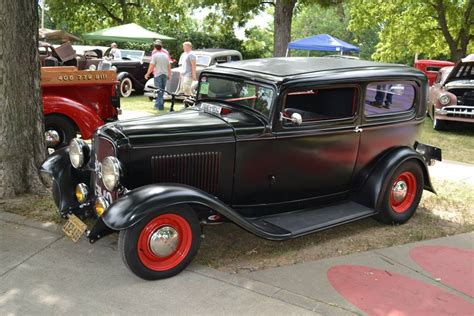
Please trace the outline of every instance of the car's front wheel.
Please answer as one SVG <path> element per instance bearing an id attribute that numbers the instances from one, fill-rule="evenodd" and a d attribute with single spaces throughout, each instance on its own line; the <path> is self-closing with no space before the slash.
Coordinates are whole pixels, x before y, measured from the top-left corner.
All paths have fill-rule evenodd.
<path id="1" fill-rule="evenodd" d="M 131 94 L 133 90 L 133 85 L 132 80 L 128 77 L 124 77 L 120 82 L 120 93 L 122 97 L 129 97 Z"/>
<path id="2" fill-rule="evenodd" d="M 412 217 L 416 210 L 421 199 L 422 193 L 424 186 L 424 181 L 423 172 L 419 164 L 415 161 L 407 161 L 397 168 L 389 180 L 385 183 L 385 192 L 382 203 L 376 218 L 380 221 L 384 223 L 390 224 L 394 223 L 401 224 L 405 222 Z"/>
<path id="3" fill-rule="evenodd" d="M 72 139 L 76 137 L 77 131 L 75 124 L 66 117 L 61 115 L 54 114 L 50 114 L 45 117 L 45 136 L 47 147 L 57 150 L 58 149 L 67 146 Z"/>
<path id="4" fill-rule="evenodd" d="M 119 248 L 123 260 L 127 267 L 135 274 L 143 279 L 152 280 L 161 279 L 171 277 L 179 273 L 189 265 L 197 253 L 199 247 L 201 230 L 199 221 L 195 213 L 190 207 L 184 206 L 176 206 L 171 208 L 158 211 L 151 214 L 134 226 L 119 233 Z"/>
<path id="5" fill-rule="evenodd" d="M 433 122 L 433 129 L 439 131 L 444 130 L 446 127 L 446 123 L 443 121 L 438 120 L 434 114 L 432 118 Z"/>

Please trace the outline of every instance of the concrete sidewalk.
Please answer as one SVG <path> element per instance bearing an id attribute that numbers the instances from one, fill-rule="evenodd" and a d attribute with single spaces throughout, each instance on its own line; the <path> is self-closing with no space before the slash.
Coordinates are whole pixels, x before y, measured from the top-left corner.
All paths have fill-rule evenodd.
<path id="1" fill-rule="evenodd" d="M 432 166 L 429 167 L 430 176 L 436 179 L 447 180 L 459 182 L 463 182 L 470 185 L 474 185 L 474 164 L 470 164 L 452 161 L 446 160 L 441 162 L 437 162 Z"/>
<path id="2" fill-rule="evenodd" d="M 170 279 L 151 282 L 138 279 L 126 269 L 118 254 L 115 241 L 111 238 L 106 238 L 92 246 L 83 240 L 75 244 L 62 235 L 58 226 L 39 223 L 20 216 L 0 211 L 0 315 L 51 314 L 174 314 L 205 314 L 300 315 L 311 314 L 334 315 L 375 314 L 355 298 L 365 287 L 388 286 L 390 299 L 370 300 L 372 294 L 363 294 L 367 302 L 388 302 L 376 308 L 381 311 L 393 304 L 407 305 L 396 301 L 406 298 L 393 293 L 409 293 L 418 302 L 429 303 L 434 300 L 435 311 L 449 311 L 469 308 L 474 311 L 474 259 L 474 233 L 461 235 L 347 256 L 327 259 L 296 265 L 236 275 L 222 272 L 195 264 L 179 275 Z M 459 275 L 432 275 L 418 265 L 410 255 L 412 249 L 423 249 L 422 245 L 437 245 L 450 256 L 435 255 L 449 261 L 450 269 L 461 270 L 455 265 L 461 261 L 466 263 L 463 278 L 469 283 L 465 286 L 459 283 Z M 370 272 L 359 273 L 357 277 L 375 275 L 374 284 L 365 284 L 361 281 L 349 282 L 355 276 L 340 271 L 331 276 L 331 270 L 348 268 L 370 267 Z M 389 283 L 383 283 L 377 271 L 382 271 Z M 350 291 L 340 284 L 352 284 Z M 460 252 L 461 257 L 451 254 L 451 250 Z M 443 249 L 443 245 L 457 247 Z M 333 275 L 344 278 L 338 281 Z M 418 287 L 420 291 L 411 290 Z M 375 293 L 385 293 L 381 290 Z"/>

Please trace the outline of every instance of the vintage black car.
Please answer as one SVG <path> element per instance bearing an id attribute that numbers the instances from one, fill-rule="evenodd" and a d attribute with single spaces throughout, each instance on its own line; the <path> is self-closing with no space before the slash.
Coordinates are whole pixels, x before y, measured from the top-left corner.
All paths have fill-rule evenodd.
<path id="1" fill-rule="evenodd" d="M 357 60 L 326 58 L 275 58 L 251 60 L 222 64 L 206 69 L 201 73 L 196 104 L 190 108 L 164 115 L 109 123 L 98 129 L 90 146 L 79 139 L 73 140 L 68 148 L 56 152 L 46 160 L 41 169 L 54 179 L 54 198 L 61 215 L 69 218 L 64 231 L 76 240 L 85 232 L 91 244 L 111 232 L 119 232 L 119 250 L 125 263 L 134 274 L 146 279 L 159 279 L 176 275 L 190 263 L 198 251 L 202 226 L 229 221 L 260 237 L 271 240 L 285 240 L 371 216 L 385 223 L 404 223 L 414 214 L 424 189 L 434 192 L 426 164 L 442 158 L 440 149 L 417 143 L 416 137 L 426 115 L 427 79 L 422 72 L 406 66 Z M 89 231 L 78 217 L 96 217 L 97 223 Z"/>

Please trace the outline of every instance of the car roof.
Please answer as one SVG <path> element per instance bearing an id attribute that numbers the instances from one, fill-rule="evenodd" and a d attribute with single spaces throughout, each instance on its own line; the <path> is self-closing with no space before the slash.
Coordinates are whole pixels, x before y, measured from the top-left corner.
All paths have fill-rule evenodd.
<path id="1" fill-rule="evenodd" d="M 203 49 L 193 50 L 193 53 L 203 55 L 241 55 L 240 51 L 227 49 L 215 48 L 210 48 L 208 49 Z"/>
<path id="2" fill-rule="evenodd" d="M 454 65 L 454 63 L 450 61 L 436 60 L 417 60 L 416 59 L 415 64 L 434 65 L 441 66 L 445 65 L 447 66 Z"/>
<path id="3" fill-rule="evenodd" d="M 343 70 L 354 69 L 352 70 L 371 68 L 410 68 L 404 65 L 382 63 L 363 60 L 325 57 L 284 57 L 280 58 L 272 58 L 237 61 L 230 63 L 217 64 L 216 69 L 231 69 L 240 70 L 283 78 L 319 72 Z"/>

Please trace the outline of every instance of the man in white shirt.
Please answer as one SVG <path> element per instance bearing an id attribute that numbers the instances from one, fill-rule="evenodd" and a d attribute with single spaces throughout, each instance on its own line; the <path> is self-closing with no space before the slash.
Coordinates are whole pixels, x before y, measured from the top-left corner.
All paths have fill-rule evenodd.
<path id="1" fill-rule="evenodd" d="M 121 53 L 119 49 L 118 50 L 118 45 L 116 43 L 112 43 L 111 45 L 111 49 L 109 55 L 112 59 L 121 59 Z"/>
<path id="2" fill-rule="evenodd" d="M 179 92 L 188 95 L 192 95 L 192 82 L 197 80 L 196 69 L 196 56 L 192 52 L 192 44 L 189 42 L 183 42 L 183 53 L 180 58 L 180 63 L 182 63 L 181 67 L 180 87 Z"/>

